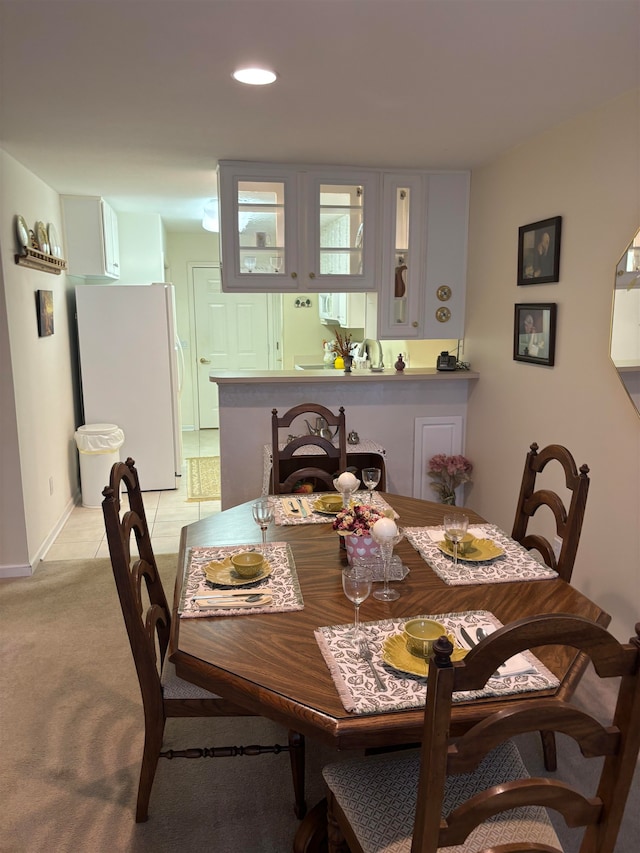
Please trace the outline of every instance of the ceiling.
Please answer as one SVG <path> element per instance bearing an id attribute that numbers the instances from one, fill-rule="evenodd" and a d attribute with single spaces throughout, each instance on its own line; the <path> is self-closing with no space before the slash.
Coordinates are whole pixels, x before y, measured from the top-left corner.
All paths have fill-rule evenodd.
<path id="1" fill-rule="evenodd" d="M 203 205 L 216 194 L 215 166 L 218 159 L 429 168 L 471 168 L 488 161 L 529 138 L 640 85 L 640 0 L 125 0 L 0 0 L 0 146 L 60 193 L 103 195 L 117 211 L 160 213 L 168 229 L 199 231 Z M 279 72 L 278 83 L 269 87 L 246 87 L 230 78 L 235 67 L 261 63 Z"/>

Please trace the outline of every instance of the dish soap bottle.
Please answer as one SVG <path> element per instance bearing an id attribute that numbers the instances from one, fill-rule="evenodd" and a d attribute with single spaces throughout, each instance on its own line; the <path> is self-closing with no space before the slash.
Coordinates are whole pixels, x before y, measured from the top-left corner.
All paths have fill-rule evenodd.
<path id="1" fill-rule="evenodd" d="M 394 365 L 396 371 L 398 372 L 402 372 L 406 366 L 401 353 L 400 353 L 397 360 Z"/>

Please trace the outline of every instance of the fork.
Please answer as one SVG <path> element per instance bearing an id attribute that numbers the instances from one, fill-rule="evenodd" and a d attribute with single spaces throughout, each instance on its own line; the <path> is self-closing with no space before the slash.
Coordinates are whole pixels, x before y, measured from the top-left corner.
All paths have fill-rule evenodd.
<path id="1" fill-rule="evenodd" d="M 387 687 L 382 680 L 379 674 L 375 668 L 372 661 L 372 653 L 368 645 L 365 640 L 361 640 L 359 646 L 359 655 L 368 665 L 375 679 L 377 686 L 380 691 L 387 691 Z"/>

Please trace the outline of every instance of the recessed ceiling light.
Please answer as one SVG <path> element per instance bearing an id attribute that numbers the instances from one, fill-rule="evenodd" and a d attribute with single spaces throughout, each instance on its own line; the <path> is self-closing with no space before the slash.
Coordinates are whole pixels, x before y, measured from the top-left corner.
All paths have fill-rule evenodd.
<path id="1" fill-rule="evenodd" d="M 240 82 L 251 85 L 266 85 L 274 82 L 277 78 L 277 74 L 270 70 L 253 67 L 236 70 L 233 74 L 233 78 Z"/>

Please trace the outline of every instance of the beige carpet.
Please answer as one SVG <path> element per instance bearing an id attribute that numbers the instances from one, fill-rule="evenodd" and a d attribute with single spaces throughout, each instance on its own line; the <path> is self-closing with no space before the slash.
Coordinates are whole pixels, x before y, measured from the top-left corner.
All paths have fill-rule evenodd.
<path id="1" fill-rule="evenodd" d="M 135 825 L 134 812 L 143 736 L 143 716 L 137 681 L 109 562 L 103 558 L 86 561 L 42 562 L 33 577 L 0 581 L 0 792 L 0 853 L 175 853 L 290 853 L 298 822 L 292 811 L 293 795 L 287 754 L 240 758 L 160 761 L 151 796 L 149 822 Z M 173 747 L 287 742 L 285 728 L 258 717 L 239 720 L 168 720 L 165 743 Z M 307 739 L 307 800 L 310 807 L 323 797 L 322 765 L 340 758 L 332 749 Z M 640 772 L 636 776 L 615 853 L 636 853 L 640 834 Z M 575 780 L 581 768 L 577 754 L 562 735 L 558 737 L 559 779 Z M 610 698 L 590 671 L 578 689 L 584 705 L 596 710 L 609 704 Z M 526 764 L 535 775 L 544 775 L 538 736 L 531 736 L 520 743 Z M 174 587 L 176 556 L 161 556 L 157 559 L 167 592 Z M 565 827 L 557 826 L 566 853 L 578 851 L 577 839 Z"/>
<path id="2" fill-rule="evenodd" d="M 199 457 L 187 458 L 187 485 L 188 501 L 204 501 L 217 500 L 221 499 L 220 476 L 220 457 Z"/>
<path id="3" fill-rule="evenodd" d="M 0 581 L 0 792 L 0 852 L 5 853 L 176 853 L 289 853 L 299 822 L 293 812 L 293 792 L 288 754 L 236 758 L 160 761 L 152 790 L 148 823 L 136 824 L 134 818 L 144 727 L 139 689 L 109 561 L 95 560 L 41 563 L 33 577 Z M 286 728 L 261 718 L 167 720 L 165 743 L 168 748 L 287 743 Z M 324 796 L 320 767 L 337 757 L 333 750 L 307 740 L 307 802 L 312 806 Z M 176 557 L 161 555 L 158 561 L 167 593 L 174 588 Z"/>

